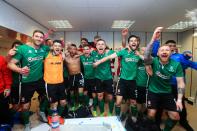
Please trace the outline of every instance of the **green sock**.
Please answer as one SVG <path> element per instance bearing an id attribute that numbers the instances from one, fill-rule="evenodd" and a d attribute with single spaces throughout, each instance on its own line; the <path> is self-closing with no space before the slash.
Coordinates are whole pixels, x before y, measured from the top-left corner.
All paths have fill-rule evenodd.
<path id="1" fill-rule="evenodd" d="M 89 96 L 88 95 L 84 95 L 85 99 L 85 105 L 88 106 L 89 104 Z"/>
<path id="2" fill-rule="evenodd" d="M 70 95 L 71 99 L 71 106 L 73 107 L 75 104 L 75 98 L 76 98 L 74 94 L 72 94 Z"/>
<path id="3" fill-rule="evenodd" d="M 59 116 L 62 116 L 62 114 L 65 108 L 65 106 L 63 106 L 59 105 L 58 108 L 58 112 Z"/>
<path id="4" fill-rule="evenodd" d="M 29 111 L 26 111 L 22 112 L 21 116 L 22 114 L 22 118 L 24 122 L 24 124 L 29 124 L 29 115 L 30 117 Z"/>
<path id="5" fill-rule="evenodd" d="M 177 121 L 178 120 L 173 120 L 169 118 L 165 121 L 165 127 L 163 131 L 171 131 L 174 126 L 176 125 Z"/>
<path id="6" fill-rule="evenodd" d="M 99 101 L 99 107 L 101 115 L 103 112 L 104 114 L 104 100 L 100 100 L 102 101 Z"/>
<path id="7" fill-rule="evenodd" d="M 136 105 L 131 105 L 130 110 L 131 108 L 131 112 L 132 114 L 131 115 L 135 117 L 137 117 L 138 112 L 137 107 Z"/>
<path id="8" fill-rule="evenodd" d="M 93 110 L 96 111 L 97 109 L 97 104 L 98 100 L 96 96 L 94 99 L 93 97 Z"/>
<path id="9" fill-rule="evenodd" d="M 83 98 L 84 94 L 83 93 L 79 93 L 79 102 L 80 104 L 84 104 L 84 99 Z"/>
<path id="10" fill-rule="evenodd" d="M 120 106 L 115 106 L 115 110 L 116 116 L 120 116 L 121 108 Z"/>
<path id="11" fill-rule="evenodd" d="M 40 104 L 39 108 L 40 106 L 40 110 L 41 112 L 45 112 L 47 109 L 49 105 L 48 99 L 45 97 L 44 96 L 43 100 L 41 100 Z"/>
<path id="12" fill-rule="evenodd" d="M 108 104 L 109 106 L 109 111 L 112 115 L 113 111 L 114 105 L 114 100 L 110 100 Z"/>

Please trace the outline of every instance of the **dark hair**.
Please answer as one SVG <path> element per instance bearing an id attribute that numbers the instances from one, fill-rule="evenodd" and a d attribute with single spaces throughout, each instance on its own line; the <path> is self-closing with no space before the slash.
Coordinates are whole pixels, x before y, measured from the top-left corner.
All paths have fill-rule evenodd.
<path id="1" fill-rule="evenodd" d="M 128 38 L 128 44 L 130 40 L 132 37 L 136 38 L 139 42 L 140 40 L 140 38 L 138 36 L 134 35 L 130 35 Z"/>
<path id="2" fill-rule="evenodd" d="M 177 43 L 173 40 L 169 40 L 164 43 L 167 44 L 171 43 L 175 44 Z"/>
<path id="3" fill-rule="evenodd" d="M 87 42 L 88 44 L 88 39 L 86 38 L 81 38 L 81 42 L 83 40 Z"/>
<path id="4" fill-rule="evenodd" d="M 41 33 L 44 37 L 44 35 L 43 31 L 39 30 L 35 30 L 33 31 L 33 35 L 36 33 Z"/>
<path id="5" fill-rule="evenodd" d="M 106 43 L 105 40 L 104 40 L 100 38 L 100 39 L 97 40 L 97 42 L 100 41 L 104 41 L 102 42 Z"/>
<path id="6" fill-rule="evenodd" d="M 46 39 L 45 42 L 47 42 L 52 39 Z"/>
<path id="7" fill-rule="evenodd" d="M 13 41 L 11 48 L 12 48 L 16 45 L 20 45 L 24 44 L 20 41 L 15 41 L 14 43 Z"/>
<path id="8" fill-rule="evenodd" d="M 54 39 L 53 44 L 55 43 L 59 43 L 62 44 L 62 41 L 60 40 L 55 40 Z"/>
<path id="9" fill-rule="evenodd" d="M 76 44 L 72 44 L 74 43 L 70 44 L 70 46 L 77 47 Z"/>

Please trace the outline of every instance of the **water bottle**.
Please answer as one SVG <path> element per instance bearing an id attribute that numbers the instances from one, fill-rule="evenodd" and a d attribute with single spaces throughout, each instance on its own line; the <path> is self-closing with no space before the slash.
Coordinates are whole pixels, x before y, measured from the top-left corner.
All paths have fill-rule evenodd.
<path id="1" fill-rule="evenodd" d="M 51 130 L 52 131 L 60 131 L 60 127 L 59 116 L 57 113 L 53 113 L 52 116 Z"/>

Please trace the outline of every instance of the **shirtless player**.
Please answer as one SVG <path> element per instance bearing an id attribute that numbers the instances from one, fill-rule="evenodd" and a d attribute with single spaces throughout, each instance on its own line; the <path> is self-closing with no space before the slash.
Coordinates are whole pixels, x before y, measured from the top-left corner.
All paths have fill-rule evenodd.
<path id="1" fill-rule="evenodd" d="M 80 103 L 84 102 L 83 101 L 83 94 L 84 82 L 84 78 L 81 72 L 80 59 L 80 55 L 82 54 L 78 51 L 77 50 L 77 46 L 74 44 L 69 44 L 67 50 L 68 52 L 65 53 L 65 60 L 69 74 L 70 76 L 69 75 L 69 80 L 71 88 L 71 106 L 73 106 L 75 98 L 74 94 L 74 90 L 77 88 L 78 88 L 78 92 L 79 98 L 78 96 L 79 102 Z"/>

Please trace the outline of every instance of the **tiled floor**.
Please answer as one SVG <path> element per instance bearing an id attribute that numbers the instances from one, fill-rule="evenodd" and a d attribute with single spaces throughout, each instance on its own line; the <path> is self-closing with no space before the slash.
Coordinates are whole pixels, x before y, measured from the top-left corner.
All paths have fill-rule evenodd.
<path id="1" fill-rule="evenodd" d="M 197 106 L 193 106 L 189 104 L 186 104 L 188 113 L 188 118 L 189 122 L 195 131 L 196 129 L 197 131 L 197 123 L 196 125 L 197 119 Z M 32 128 L 33 127 L 37 126 L 42 123 L 39 120 L 37 113 L 34 113 L 30 118 Z M 36 112 L 38 111 L 38 104 L 37 100 L 36 95 L 35 96 L 32 100 L 32 102 L 31 111 Z M 23 131 L 23 126 L 21 125 L 15 125 L 13 129 L 13 131 Z M 178 125 L 172 130 L 175 131 L 186 131 L 183 128 Z"/>

